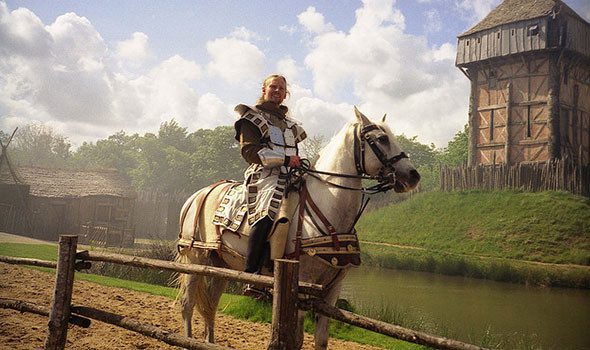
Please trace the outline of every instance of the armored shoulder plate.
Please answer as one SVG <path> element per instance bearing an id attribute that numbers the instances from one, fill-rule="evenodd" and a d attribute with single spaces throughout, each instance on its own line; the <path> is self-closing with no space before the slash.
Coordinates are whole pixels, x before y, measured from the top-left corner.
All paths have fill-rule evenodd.
<path id="1" fill-rule="evenodd" d="M 235 124 L 235 126 L 242 121 L 247 120 L 259 129 L 261 133 L 263 138 L 267 138 L 268 136 L 269 125 L 266 119 L 260 115 L 260 114 L 255 108 L 246 105 L 240 104 L 235 107 L 234 109 L 240 116 L 238 120 Z M 236 133 L 236 140 L 240 136 Z M 235 132 L 238 132 L 237 127 Z"/>

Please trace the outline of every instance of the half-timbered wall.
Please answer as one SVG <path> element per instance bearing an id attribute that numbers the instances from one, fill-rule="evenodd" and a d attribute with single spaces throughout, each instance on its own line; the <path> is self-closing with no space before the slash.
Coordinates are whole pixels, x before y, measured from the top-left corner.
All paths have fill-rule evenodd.
<path id="1" fill-rule="evenodd" d="M 562 57 L 560 70 L 561 68 L 562 75 L 560 82 L 560 150 L 562 158 L 568 158 L 586 164 L 590 164 L 590 65 L 581 62 L 575 59 Z"/>
<path id="2" fill-rule="evenodd" d="M 476 96 L 477 109 L 472 109 L 477 114 L 473 127 L 477 132 L 474 163 L 488 165 L 495 164 L 545 161 L 549 158 L 548 147 L 550 132 L 547 122 L 548 112 L 547 100 L 548 94 L 549 68 L 548 58 L 533 56 L 527 58 L 504 60 L 500 63 L 478 70 Z"/>

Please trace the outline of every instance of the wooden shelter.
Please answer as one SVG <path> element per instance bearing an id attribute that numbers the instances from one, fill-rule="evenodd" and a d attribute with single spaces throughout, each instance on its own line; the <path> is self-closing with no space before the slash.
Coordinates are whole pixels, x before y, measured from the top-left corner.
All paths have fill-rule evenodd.
<path id="1" fill-rule="evenodd" d="M 471 80 L 471 89 L 469 119 L 469 166 L 484 165 L 533 163 L 564 159 L 586 167 L 590 162 L 590 24 L 582 18 L 563 2 L 558 0 L 505 0 L 479 23 L 458 37 L 456 65 Z"/>
<path id="2" fill-rule="evenodd" d="M 15 232 L 23 232 L 28 230 L 30 222 L 30 215 L 28 199 L 29 190 L 29 186 L 23 183 L 23 182 L 15 171 L 10 162 L 8 155 L 8 148 L 18 128 L 16 128 L 8 140 L 4 144 L 0 139 L 0 231 Z"/>
<path id="3" fill-rule="evenodd" d="M 22 182 L 29 187 L 28 203 L 30 211 L 31 233 L 36 237 L 48 240 L 57 240 L 60 234 L 78 234 L 89 243 L 116 246 L 133 244 L 134 232 L 132 218 L 135 202 L 136 194 L 130 182 L 116 171 L 75 171 L 56 169 L 49 169 L 34 167 L 20 167 L 16 169 Z"/>

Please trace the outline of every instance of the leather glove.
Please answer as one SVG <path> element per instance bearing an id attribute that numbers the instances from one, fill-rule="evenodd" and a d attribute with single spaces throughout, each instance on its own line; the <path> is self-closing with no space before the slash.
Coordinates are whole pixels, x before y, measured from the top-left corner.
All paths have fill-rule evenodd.
<path id="1" fill-rule="evenodd" d="M 295 167 L 299 167 L 301 164 L 301 158 L 297 155 L 292 155 L 294 156 L 289 156 L 289 160 L 288 167 L 294 168 Z"/>

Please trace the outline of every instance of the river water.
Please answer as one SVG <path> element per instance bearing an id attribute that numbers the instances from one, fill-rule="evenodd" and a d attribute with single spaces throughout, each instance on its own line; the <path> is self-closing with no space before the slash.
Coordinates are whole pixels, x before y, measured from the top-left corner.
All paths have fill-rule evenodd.
<path id="1" fill-rule="evenodd" d="M 444 276 L 427 273 L 365 267 L 352 269 L 344 281 L 341 297 L 348 300 L 360 310 L 375 311 L 384 310 L 394 322 L 410 328 L 421 328 L 427 332 L 478 344 L 492 345 L 497 344 L 506 349 L 590 349 L 590 291 L 573 289 L 529 287 L 522 285 L 459 277 Z"/>

